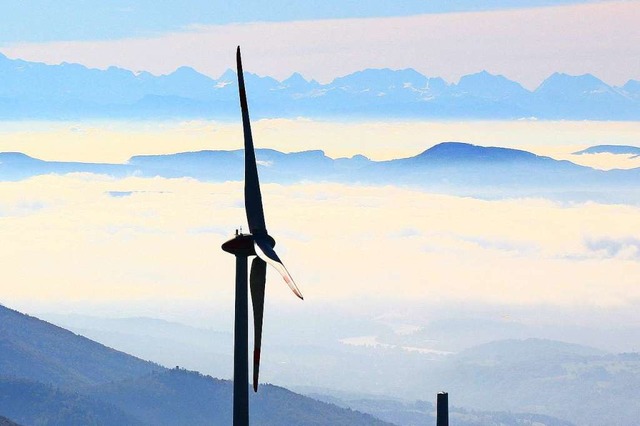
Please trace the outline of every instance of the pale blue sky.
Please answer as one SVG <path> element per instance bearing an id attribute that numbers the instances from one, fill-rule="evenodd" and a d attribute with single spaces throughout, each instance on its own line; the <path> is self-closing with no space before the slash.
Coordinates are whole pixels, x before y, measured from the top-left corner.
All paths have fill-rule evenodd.
<path id="1" fill-rule="evenodd" d="M 264 21 L 271 22 L 283 22 L 295 20 L 304 20 L 404 16 L 421 14 L 493 10 L 587 3 L 603 2 L 608 0 L 488 0 L 484 1 L 466 0 L 330 0 L 315 2 L 284 0 L 231 2 L 218 0 L 191 0 L 176 2 L 144 0 L 3 0 L 0 4 L 0 43 L 84 40 L 103 40 L 154 35 L 163 32 L 179 30 L 194 24 L 221 24 Z"/>
<path id="2" fill-rule="evenodd" d="M 9 0 L 16 7 L 0 6 L 0 52 L 9 57 L 54 64 L 69 62 L 104 69 L 112 66 L 164 75 L 186 65 L 215 78 L 234 65 L 235 46 L 242 45 L 247 71 L 283 80 L 295 72 L 322 82 L 367 68 L 414 69 L 428 76 L 438 76 L 455 83 L 461 76 L 484 70 L 507 77 L 533 89 L 555 72 L 579 75 L 590 73 L 610 84 L 622 86 L 630 79 L 640 79 L 640 1 L 496 0 L 481 2 L 440 0 L 426 1 L 375 0 L 364 2 L 330 0 L 310 7 L 307 2 L 276 0 L 269 3 L 244 2 L 244 7 L 231 8 L 218 1 L 191 0 L 190 5 L 142 0 L 38 2 L 49 6 L 36 7 L 34 2 Z"/>

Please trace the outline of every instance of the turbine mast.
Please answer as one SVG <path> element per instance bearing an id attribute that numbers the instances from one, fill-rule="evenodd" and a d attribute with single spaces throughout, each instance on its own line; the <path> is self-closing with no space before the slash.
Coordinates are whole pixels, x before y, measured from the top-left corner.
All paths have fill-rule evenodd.
<path id="1" fill-rule="evenodd" d="M 233 407 L 233 426 L 249 426 L 248 383 L 248 303 L 247 280 L 247 255 L 237 255 L 236 254 L 236 261 L 235 304 L 234 346 Z"/>
<path id="2" fill-rule="evenodd" d="M 249 426 L 249 391 L 248 368 L 248 263 L 248 256 L 255 256 L 254 243 L 251 235 L 239 234 L 222 245 L 223 250 L 235 255 L 236 259 L 235 288 L 234 346 L 233 404 L 233 426 Z"/>
<path id="3" fill-rule="evenodd" d="M 449 426 L 449 420 L 448 397 L 448 392 L 439 392 L 437 395 L 437 413 L 436 426 Z"/>

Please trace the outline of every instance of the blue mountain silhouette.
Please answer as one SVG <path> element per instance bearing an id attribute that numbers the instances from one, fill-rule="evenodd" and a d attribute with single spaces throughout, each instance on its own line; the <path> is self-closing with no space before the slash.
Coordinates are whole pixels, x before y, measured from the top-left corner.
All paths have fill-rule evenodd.
<path id="1" fill-rule="evenodd" d="M 640 203 L 640 169 L 602 171 L 516 149 L 478 146 L 459 142 L 445 142 L 432 147 L 416 156 L 386 161 L 373 161 L 359 155 L 349 158 L 332 159 L 319 150 L 285 153 L 269 149 L 258 149 L 256 153 L 261 180 L 265 182 L 288 183 L 304 181 L 404 185 L 436 192 L 487 198 L 499 198 L 523 196 L 538 196 L 569 201 L 592 200 L 606 202 Z M 18 180 L 42 174 L 81 172 L 111 175 L 116 177 L 131 176 L 155 177 L 160 176 L 169 178 L 190 177 L 201 180 L 221 182 L 242 179 L 243 150 L 229 151 L 205 151 L 160 155 L 133 156 L 126 164 L 102 164 L 42 161 L 17 153 L 0 153 L 0 180 Z"/>
<path id="2" fill-rule="evenodd" d="M 54 424 L 80 426 L 90 424 L 155 425 L 162 424 L 191 425 L 231 424 L 232 386 L 229 380 L 220 380 L 178 368 L 170 369 L 134 357 L 107 347 L 59 327 L 0 305 L 0 413 L 23 424 Z M 264 385 L 251 401 L 251 410 L 262 425 L 292 424 L 303 425 L 390 425 L 371 416 L 314 400 L 273 385 Z"/>
<path id="3" fill-rule="evenodd" d="M 297 72 L 283 82 L 245 72 L 247 90 L 250 95 L 253 117 L 294 117 L 303 116 L 323 118 L 488 118 L 516 119 L 526 117 L 545 119 L 598 119 L 636 120 L 640 118 L 640 83 L 633 79 L 621 87 L 612 87 L 591 75 L 573 76 L 555 73 L 532 92 L 503 76 L 493 75 L 485 71 L 465 76 L 456 84 L 445 82 L 442 78 L 425 76 L 414 70 L 368 69 L 337 78 L 326 84 L 306 80 Z M 145 72 L 135 73 L 115 66 L 104 70 L 92 69 L 76 64 L 49 65 L 8 58 L 0 53 L 0 116 L 4 119 L 73 119 L 96 118 L 138 119 L 187 118 L 238 119 L 237 84 L 234 71 L 229 70 L 217 79 L 206 76 L 189 67 L 181 67 L 172 73 L 158 76 Z"/>
<path id="4" fill-rule="evenodd" d="M 605 153 L 614 154 L 626 154 L 631 155 L 635 157 L 640 156 L 640 147 L 623 145 L 596 145 L 580 151 L 573 153 L 574 155 L 591 154 Z"/>

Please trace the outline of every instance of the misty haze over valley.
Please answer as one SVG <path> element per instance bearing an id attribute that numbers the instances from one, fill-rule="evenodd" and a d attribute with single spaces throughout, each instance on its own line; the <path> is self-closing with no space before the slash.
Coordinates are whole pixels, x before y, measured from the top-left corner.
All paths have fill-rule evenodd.
<path id="1" fill-rule="evenodd" d="M 247 5 L 195 0 L 183 5 L 132 0 L 59 2 L 13 2 L 0 10 L 0 254 L 0 426 L 63 425 L 232 425 L 233 411 L 244 360 L 233 355 L 249 353 L 249 374 L 259 365 L 259 392 L 248 392 L 251 425 L 411 426 L 436 424 L 436 393 L 447 391 L 452 426 L 636 426 L 640 417 L 640 58 L 640 3 L 616 0 L 468 1 L 282 2 Z M 220 247 L 231 238 L 257 257 L 250 275 L 249 339 L 233 337 L 243 322 L 234 317 L 234 259 Z M 266 265 L 279 266 L 286 260 L 285 286 L 275 268 L 267 269 L 261 345 L 252 353 Z M 247 72 L 231 70 L 240 44 Z"/>

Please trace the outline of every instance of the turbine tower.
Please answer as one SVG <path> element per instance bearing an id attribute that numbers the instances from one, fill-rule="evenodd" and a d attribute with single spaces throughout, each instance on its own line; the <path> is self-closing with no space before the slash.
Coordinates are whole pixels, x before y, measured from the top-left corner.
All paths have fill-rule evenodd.
<path id="1" fill-rule="evenodd" d="M 233 406 L 233 426 L 249 426 L 248 381 L 248 296 L 247 269 L 249 256 L 256 256 L 252 261 L 249 281 L 252 301 L 254 322 L 253 389 L 257 393 L 259 370 L 267 263 L 278 271 L 295 295 L 302 299 L 302 295 L 286 268 L 274 250 L 275 241 L 267 232 L 264 215 L 256 161 L 251 131 L 241 60 L 240 47 L 237 47 L 237 65 L 238 85 L 242 116 L 244 139 L 245 180 L 244 187 L 245 208 L 250 234 L 236 233 L 236 237 L 222 244 L 223 250 L 235 255 L 236 259 L 234 347 Z"/>

